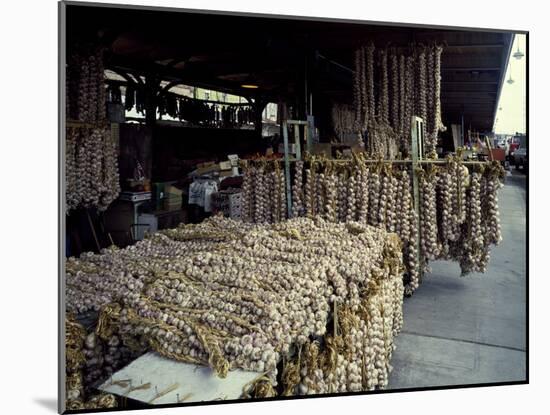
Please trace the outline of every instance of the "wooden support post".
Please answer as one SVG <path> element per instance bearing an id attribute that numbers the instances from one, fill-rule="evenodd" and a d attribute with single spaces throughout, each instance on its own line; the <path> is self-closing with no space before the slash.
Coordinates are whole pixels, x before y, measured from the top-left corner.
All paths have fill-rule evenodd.
<path id="1" fill-rule="evenodd" d="M 254 125 L 255 131 L 259 139 L 263 138 L 262 137 L 263 117 L 263 111 L 267 104 L 267 100 L 257 97 L 253 102 L 252 106 L 254 114 Z"/>
<path id="2" fill-rule="evenodd" d="M 145 117 L 146 125 L 152 127 L 156 124 L 157 118 L 158 101 L 159 102 L 158 96 L 160 85 L 160 81 L 156 75 L 147 75 L 144 84 L 139 86 L 145 89 L 146 103 L 145 113 Z"/>

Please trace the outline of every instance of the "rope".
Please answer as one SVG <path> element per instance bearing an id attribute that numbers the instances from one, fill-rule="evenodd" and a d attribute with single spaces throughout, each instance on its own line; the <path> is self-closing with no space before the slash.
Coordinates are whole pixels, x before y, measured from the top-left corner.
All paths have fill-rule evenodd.
<path id="1" fill-rule="evenodd" d="M 248 382 L 243 386 L 242 391 L 242 398 L 256 398 L 273 397 L 277 396 L 277 394 L 271 383 L 271 379 L 267 375 L 270 371 L 266 371 L 252 380 Z"/>
<path id="2" fill-rule="evenodd" d="M 118 323 L 120 316 L 121 306 L 117 303 L 111 303 L 105 305 L 101 308 L 96 329 L 96 333 L 101 339 L 107 340 L 112 337 L 115 331 L 118 331 Z"/>
<path id="3" fill-rule="evenodd" d="M 284 389 L 282 396 L 290 396 L 294 395 L 294 391 L 296 387 L 301 381 L 300 371 L 301 359 L 301 345 L 298 350 L 298 356 L 296 362 L 286 362 L 283 369 L 282 377 L 282 381 Z"/>

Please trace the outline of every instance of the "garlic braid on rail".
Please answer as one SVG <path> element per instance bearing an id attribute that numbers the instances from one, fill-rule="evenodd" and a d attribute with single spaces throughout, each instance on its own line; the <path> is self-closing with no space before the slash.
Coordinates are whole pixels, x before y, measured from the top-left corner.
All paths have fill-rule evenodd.
<path id="1" fill-rule="evenodd" d="M 303 190 L 302 186 L 303 180 L 303 168 L 304 164 L 303 161 L 297 161 L 295 164 L 294 176 L 292 188 L 292 217 L 297 217 L 303 215 Z"/>

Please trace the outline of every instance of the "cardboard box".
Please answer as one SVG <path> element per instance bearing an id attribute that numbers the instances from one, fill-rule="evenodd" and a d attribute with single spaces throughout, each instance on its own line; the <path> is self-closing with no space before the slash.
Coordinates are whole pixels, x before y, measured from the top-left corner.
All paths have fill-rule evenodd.
<path id="1" fill-rule="evenodd" d="M 215 172 L 220 171 L 219 165 L 217 164 L 212 164 L 207 166 L 201 167 L 197 167 L 196 171 L 195 169 L 196 174 L 200 176 L 201 175 Z"/>
<path id="2" fill-rule="evenodd" d="M 231 170 L 231 168 L 232 166 L 230 161 L 223 161 L 219 163 L 219 170 L 225 171 L 226 170 Z"/>
<path id="3" fill-rule="evenodd" d="M 324 155 L 329 158 L 333 157 L 332 156 L 332 147 L 330 143 L 314 143 L 311 148 L 312 152 L 312 154 L 317 155 Z"/>
<path id="4" fill-rule="evenodd" d="M 232 169 L 229 170 L 221 171 L 220 170 L 219 177 L 225 178 L 226 177 L 232 177 L 234 175 Z"/>
<path id="5" fill-rule="evenodd" d="M 182 197 L 183 191 L 173 186 L 169 185 L 165 187 L 165 192 L 163 201 L 164 209 L 169 211 L 173 210 L 177 210 L 182 208 L 182 203 L 183 199 Z"/>
<path id="6" fill-rule="evenodd" d="M 204 168 L 212 166 L 216 164 L 214 161 L 209 161 L 207 162 L 197 163 L 196 167 L 199 168 Z"/>
<path id="7" fill-rule="evenodd" d="M 175 195 L 181 197 L 183 192 L 183 190 L 171 185 L 167 185 L 169 186 L 165 186 L 165 193 L 168 194 Z"/>
<path id="8" fill-rule="evenodd" d="M 505 159 L 505 151 L 504 149 L 496 148 L 492 148 L 491 151 L 493 160 L 500 161 L 504 161 Z"/>

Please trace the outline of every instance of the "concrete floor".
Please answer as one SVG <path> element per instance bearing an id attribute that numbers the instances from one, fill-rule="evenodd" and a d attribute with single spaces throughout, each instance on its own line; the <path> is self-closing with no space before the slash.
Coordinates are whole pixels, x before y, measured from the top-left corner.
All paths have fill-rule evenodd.
<path id="1" fill-rule="evenodd" d="M 432 273 L 424 276 L 424 281 L 412 297 L 404 299 L 404 327 L 396 342 L 397 346 L 392 361 L 393 370 L 391 374 L 388 389 L 453 385 L 525 380 L 526 374 L 526 180 L 525 174 L 513 172 L 500 192 L 499 199 L 503 239 L 502 244 L 492 249 L 491 260 L 487 273 L 461 277 L 458 264 L 445 261 L 433 262 Z"/>

